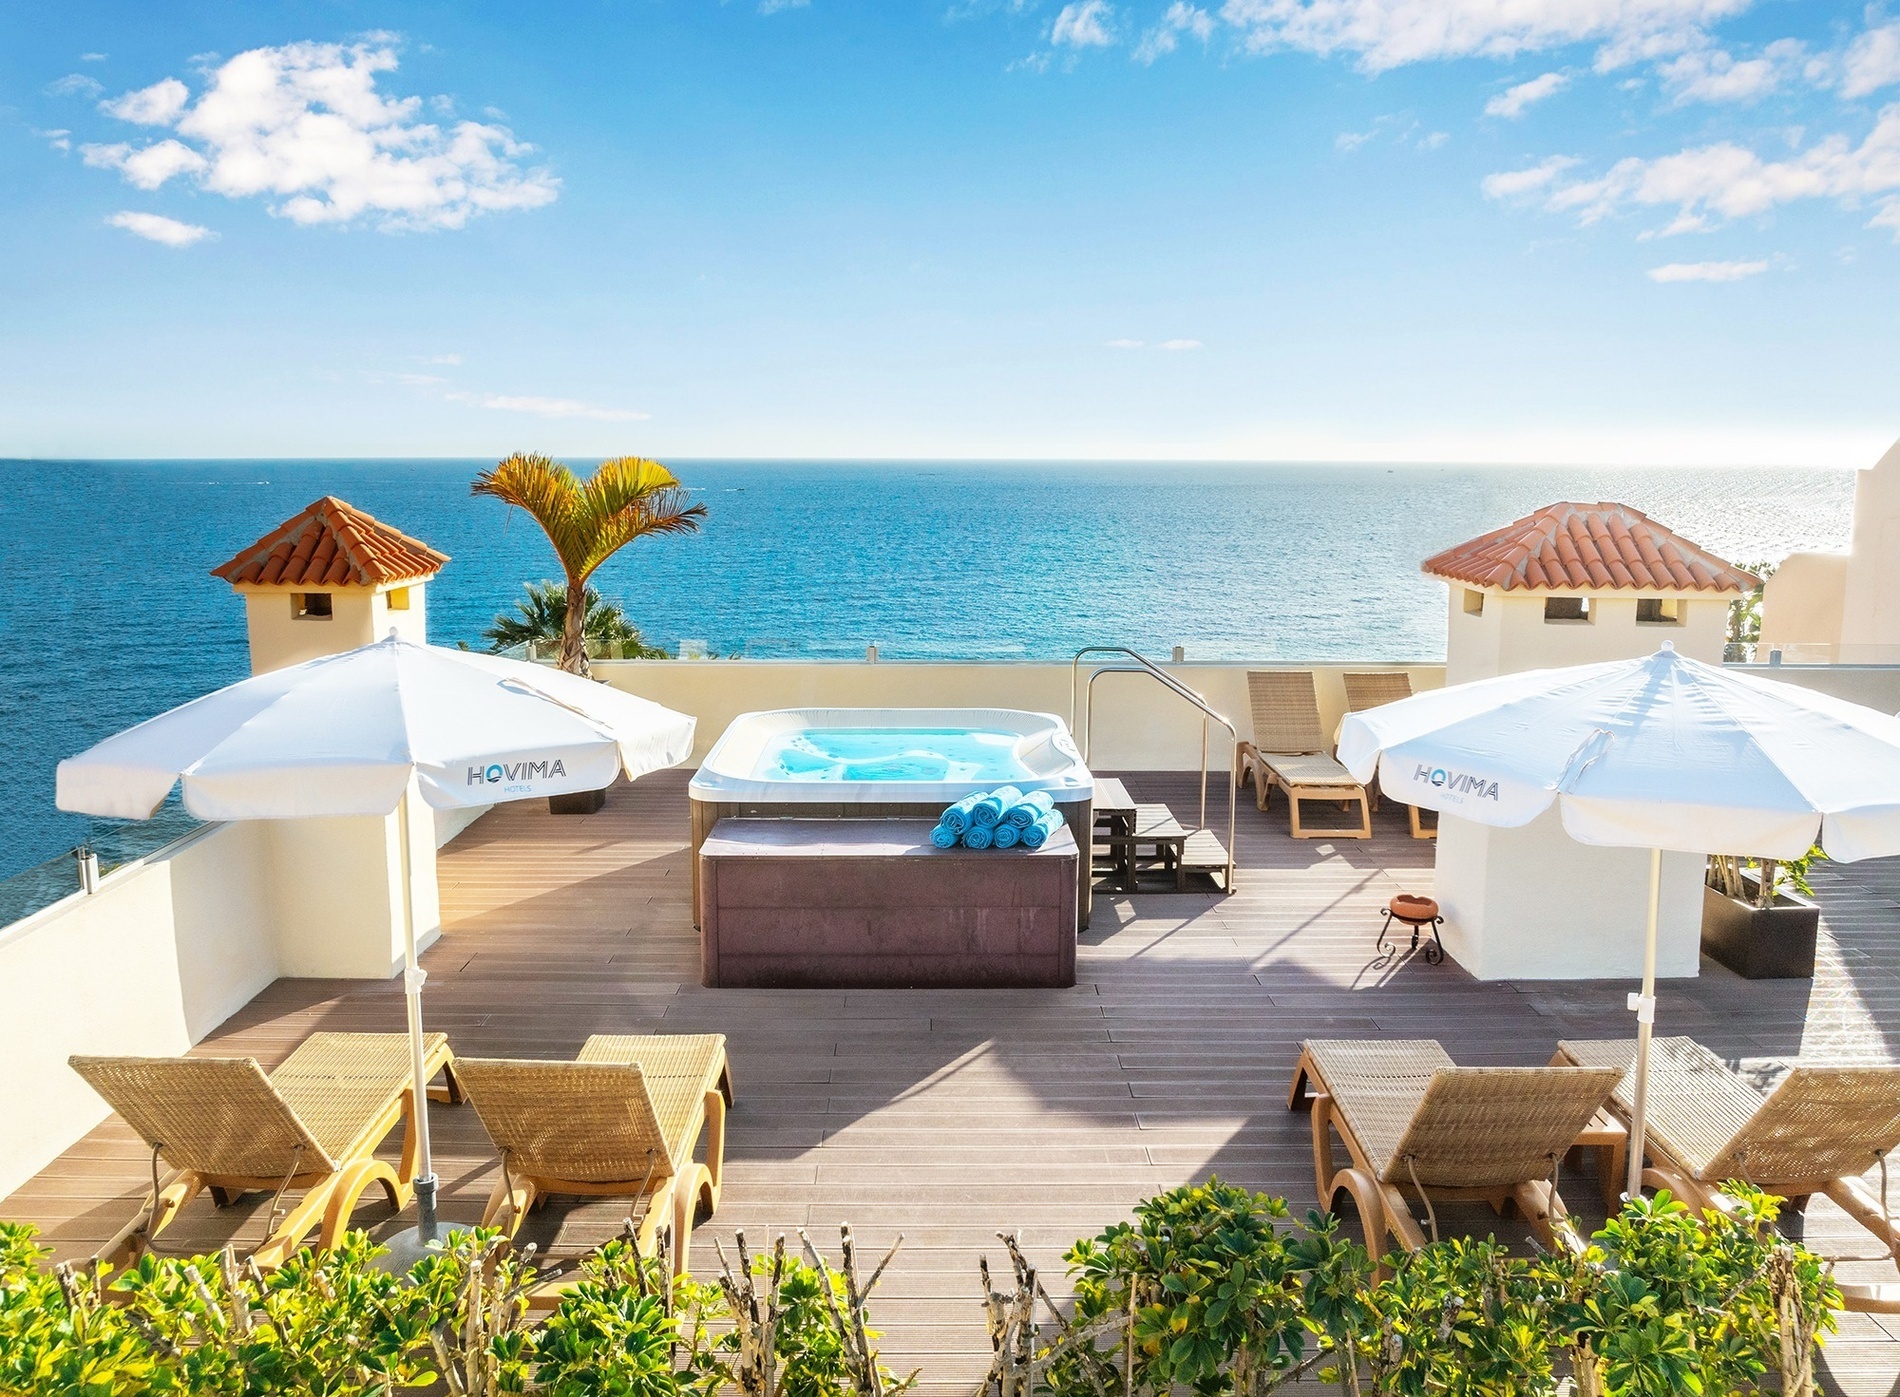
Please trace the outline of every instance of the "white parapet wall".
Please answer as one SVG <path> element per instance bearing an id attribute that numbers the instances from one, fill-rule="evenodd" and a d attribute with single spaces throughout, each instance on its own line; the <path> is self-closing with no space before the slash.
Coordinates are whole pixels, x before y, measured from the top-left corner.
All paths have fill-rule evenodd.
<path id="1" fill-rule="evenodd" d="M 104 1102 L 66 1065 L 71 1054 L 170 1055 L 186 1051 L 277 977 L 263 828 L 254 824 L 210 826 L 104 878 L 94 895 L 76 894 L 0 931 L 0 980 L 9 1001 L 0 1026 L 0 1196 L 8 1195 L 108 1115 Z"/>
<path id="2" fill-rule="evenodd" d="M 691 661 L 596 661 L 592 667 L 598 678 L 698 719 L 693 760 L 701 759 L 738 713 L 797 707 L 1003 707 L 1070 716 L 1072 670 L 1068 664 L 948 662 L 819 662 L 764 660 L 695 660 Z M 1090 764 L 1105 770 L 1193 770 L 1201 764 L 1200 714 L 1148 675 L 1110 673 L 1095 680 Z M 1279 664 L 1168 665 L 1163 668 L 1233 722 L 1244 741 L 1251 733 L 1246 675 L 1250 669 L 1308 669 L 1314 673 L 1324 729 L 1330 736 L 1346 710 L 1342 674 L 1348 671 L 1403 669 L 1418 691 L 1443 685 L 1443 665 L 1366 662 L 1345 665 Z M 1207 762 L 1216 772 L 1227 768 L 1230 750 L 1225 732 L 1210 725 Z M 1091 664 L 1118 664 L 1110 655 L 1085 663 L 1081 676 L 1086 687 Z"/>

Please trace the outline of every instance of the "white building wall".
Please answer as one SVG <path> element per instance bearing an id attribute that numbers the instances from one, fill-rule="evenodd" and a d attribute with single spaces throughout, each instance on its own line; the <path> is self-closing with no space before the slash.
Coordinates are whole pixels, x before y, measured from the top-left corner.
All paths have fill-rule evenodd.
<path id="1" fill-rule="evenodd" d="M 0 1027 L 0 1197 L 9 1194 L 109 1114 L 103 1102 L 66 1064 L 70 1054 L 181 1054 L 271 982 L 279 974 L 269 933 L 268 865 L 257 826 L 235 824 L 210 827 L 127 869 L 108 875 L 94 895 L 78 894 L 0 931 L 0 981 L 9 1002 Z"/>
<path id="2" fill-rule="evenodd" d="M 1479 979 L 1568 979 L 1636 976 L 1641 973 L 1647 918 L 1650 855 L 1647 851 L 1590 847 L 1569 839 L 1554 809 L 1524 829 L 1494 829 L 1446 815 L 1440 821 L 1436 853 L 1436 895 L 1447 921 L 1442 934 L 1448 953 Z M 1531 670 L 1635 658 L 1654 653 L 1665 640 L 1689 658 L 1718 664 L 1723 656 L 1729 600 L 1726 596 L 1669 595 L 1680 616 L 1675 622 L 1639 622 L 1637 594 L 1513 594 L 1485 588 L 1481 607 L 1473 608 L 1473 589 L 1449 585 L 1446 682 L 1456 684 Z M 1658 932 L 1659 974 L 1689 976 L 1698 973 L 1703 860 L 1696 855 L 1665 856 Z M 1588 595 L 1591 609 L 1588 620 L 1546 620 L 1545 601 L 1548 595 Z"/>

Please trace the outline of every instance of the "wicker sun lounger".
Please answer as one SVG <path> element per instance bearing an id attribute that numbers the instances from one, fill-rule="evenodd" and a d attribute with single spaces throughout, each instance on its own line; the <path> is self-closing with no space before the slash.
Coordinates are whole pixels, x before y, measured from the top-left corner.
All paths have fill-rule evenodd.
<path id="1" fill-rule="evenodd" d="M 121 1260 L 149 1245 L 199 1192 L 208 1189 L 221 1207 L 247 1192 L 304 1190 L 303 1198 L 281 1220 L 273 1203 L 270 1232 L 251 1257 L 263 1268 L 281 1264 L 320 1221 L 319 1246 L 334 1246 L 365 1190 L 379 1184 L 393 1207 L 407 1206 L 416 1168 L 409 1041 L 404 1034 L 319 1032 L 306 1039 L 279 1068 L 267 1075 L 253 1058 L 205 1057 L 162 1058 L 74 1056 L 69 1063 L 139 1135 L 171 1169 L 139 1216 L 100 1251 L 102 1258 Z M 428 1038 L 425 1063 L 431 1073 L 447 1069 L 447 1100 L 460 1100 L 452 1055 L 443 1034 Z M 407 1124 L 400 1163 L 394 1168 L 374 1152 L 399 1122 Z"/>
<path id="2" fill-rule="evenodd" d="M 1252 740 L 1237 744 L 1235 784 L 1255 783 L 1257 808 L 1266 811 L 1271 790 L 1277 785 L 1287 793 L 1293 838 L 1333 837 L 1371 838 L 1370 811 L 1366 789 L 1330 754 L 1331 744 L 1322 730 L 1313 676 L 1310 671 L 1250 671 L 1247 675 L 1252 714 Z M 1358 805 L 1359 828 L 1306 830 L 1301 819 L 1301 802 L 1314 800 Z"/>
<path id="3" fill-rule="evenodd" d="M 513 1236 L 531 1209 L 552 1195 L 627 1197 L 646 1204 L 635 1237 L 643 1254 L 655 1254 L 663 1228 L 672 1230 L 674 1274 L 688 1272 L 691 1230 L 698 1210 L 717 1207 L 722 1175 L 725 1112 L 732 1093 L 723 1035 L 634 1036 L 600 1035 L 590 1039 L 574 1062 L 462 1058 L 457 1068 L 470 1101 L 501 1154 L 502 1170 L 483 1217 L 484 1226 L 500 1226 Z M 694 1163 L 693 1152 L 703 1126 L 707 1135 L 706 1164 Z"/>
<path id="4" fill-rule="evenodd" d="M 1871 1233 L 1900 1265 L 1900 1233 L 1884 1205 L 1859 1180 L 1900 1143 L 1900 1067 L 1794 1066 L 1765 1097 L 1706 1047 L 1685 1036 L 1652 1040 L 1647 1104 L 1645 1185 L 1668 1190 L 1693 1208 L 1721 1207 L 1720 1185 L 1740 1179 L 1803 1208 L 1811 1194 L 1823 1193 Z M 1634 1064 L 1633 1040 L 1567 1040 L 1559 1044 L 1558 1060 L 1627 1072 Z M 1900 1285 L 1840 1283 L 1848 1310 L 1900 1313 Z M 1626 1075 L 1613 1094 L 1610 1108 L 1628 1122 L 1634 1080 Z"/>
<path id="5" fill-rule="evenodd" d="M 1409 1252 L 1428 1241 L 1410 1209 L 1414 1201 L 1423 1204 L 1436 1241 L 1435 1202 L 1483 1200 L 1499 1210 L 1512 1201 L 1548 1245 L 1576 1244 L 1556 1185 L 1562 1158 L 1589 1130 L 1620 1074 L 1615 1068 L 1458 1068 L 1435 1040 L 1369 1041 L 1310 1040 L 1303 1044 L 1289 1093 L 1288 1109 L 1310 1105 L 1316 1186 L 1321 1202 L 1329 1208 L 1343 1189 L 1361 1214 L 1369 1250 L 1378 1257 L 1388 1231 Z M 1349 1167 L 1336 1169 L 1331 1140 L 1335 1128 L 1352 1158 Z"/>
<path id="6" fill-rule="evenodd" d="M 1346 672 L 1342 674 L 1348 712 L 1360 712 L 1411 697 L 1413 693 L 1410 675 L 1403 671 L 1379 671 L 1375 672 Z M 1418 806 L 1407 806 L 1411 834 L 1414 839 L 1432 839 L 1437 837 L 1437 826 L 1422 824 Z M 1379 795 L 1375 789 L 1372 793 L 1375 809 Z"/>

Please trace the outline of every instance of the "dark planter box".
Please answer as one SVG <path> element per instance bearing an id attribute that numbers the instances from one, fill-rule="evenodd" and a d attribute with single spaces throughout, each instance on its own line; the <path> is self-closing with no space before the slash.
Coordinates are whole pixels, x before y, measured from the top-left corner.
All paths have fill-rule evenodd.
<path id="1" fill-rule="evenodd" d="M 605 789 L 548 797 L 549 813 L 556 815 L 585 815 L 598 812 L 605 805 L 606 793 Z"/>
<path id="2" fill-rule="evenodd" d="M 1820 910 L 1817 905 L 1793 893 L 1780 893 L 1772 907 L 1762 908 L 1733 899 L 1715 888 L 1705 885 L 1701 937 L 1701 950 L 1735 972 L 1750 979 L 1809 978 L 1813 976 Z"/>

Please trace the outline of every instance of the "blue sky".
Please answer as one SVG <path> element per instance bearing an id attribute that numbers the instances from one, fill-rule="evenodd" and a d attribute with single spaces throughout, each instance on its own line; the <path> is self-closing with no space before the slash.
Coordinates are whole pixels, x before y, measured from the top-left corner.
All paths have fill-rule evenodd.
<path id="1" fill-rule="evenodd" d="M 1900 430 L 1900 11 L 1788 0 L 1219 0 L 633 1 L 561 7 L 431 3 L 75 4 L 0 16 L 0 456 L 591 455 L 1424 460 L 1868 464 Z"/>

